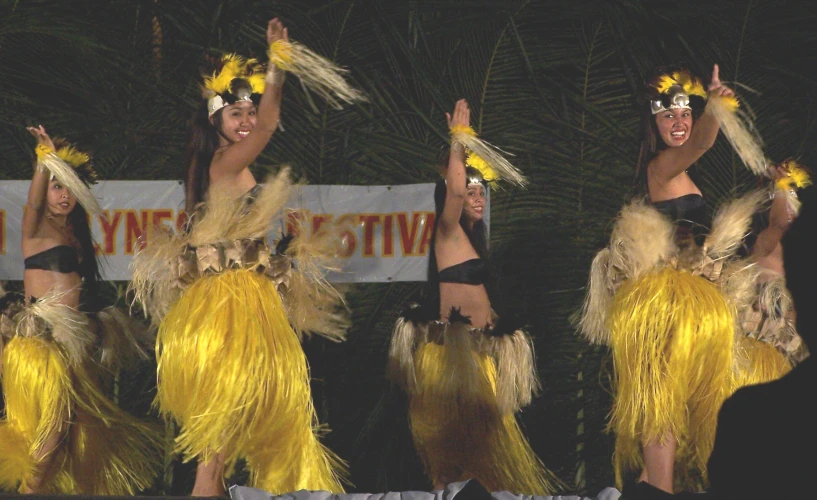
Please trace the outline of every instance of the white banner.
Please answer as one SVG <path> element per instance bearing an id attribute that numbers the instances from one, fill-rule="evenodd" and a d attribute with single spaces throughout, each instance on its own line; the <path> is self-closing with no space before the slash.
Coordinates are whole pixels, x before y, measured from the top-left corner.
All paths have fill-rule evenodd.
<path id="1" fill-rule="evenodd" d="M 293 198 L 289 208 L 296 210 L 287 216 L 307 220 L 312 231 L 327 223 L 351 222 L 353 229 L 345 236 L 346 253 L 343 257 L 343 270 L 328 277 L 332 282 L 367 282 L 422 281 L 426 279 L 428 254 L 435 213 L 433 199 L 434 183 L 394 186 L 303 185 Z M 90 221 L 100 260 L 103 278 L 107 280 L 127 280 L 131 278 L 130 263 L 141 235 L 146 233 L 149 241 L 151 227 L 158 224 L 178 227 L 184 220 L 183 203 L 184 195 L 181 183 L 174 181 L 106 181 L 93 186 L 104 212 Z M 0 280 L 22 280 L 23 262 L 20 245 L 22 208 L 26 202 L 30 181 L 0 181 Z M 283 220 L 280 229 L 269 234 L 268 239 L 271 243 L 280 238 L 284 228 Z M 489 209 L 487 205 L 484 218 L 487 225 Z"/>

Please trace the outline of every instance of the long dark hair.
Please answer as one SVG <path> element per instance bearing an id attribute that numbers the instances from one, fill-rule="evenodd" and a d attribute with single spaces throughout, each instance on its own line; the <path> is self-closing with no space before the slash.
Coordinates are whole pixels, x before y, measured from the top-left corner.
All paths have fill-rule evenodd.
<path id="1" fill-rule="evenodd" d="M 222 122 L 222 109 L 213 114 L 213 122 L 211 123 L 208 115 L 207 102 L 204 101 L 188 124 L 188 136 L 183 165 L 183 179 L 185 187 L 185 209 L 188 216 L 192 216 L 197 205 L 204 199 L 210 184 L 209 169 L 215 152 L 219 146 L 219 139 Z"/>
<path id="2" fill-rule="evenodd" d="M 78 202 L 68 217 L 73 229 L 74 236 L 79 242 L 82 249 L 82 258 L 79 269 L 79 273 L 83 281 L 82 289 L 84 296 L 81 301 L 83 310 L 90 311 L 95 311 L 99 309 L 99 284 L 102 280 L 95 250 L 95 243 L 92 236 L 87 212 Z"/>
<path id="3" fill-rule="evenodd" d="M 660 137 L 655 118 L 651 111 L 650 101 L 660 99 L 667 102 L 668 98 L 665 94 L 659 94 L 652 84 L 659 76 L 673 73 L 677 71 L 685 71 L 691 73 L 685 66 L 674 65 L 657 67 L 646 77 L 639 99 L 639 112 L 641 119 L 641 135 L 642 139 L 635 173 L 634 184 L 636 191 L 642 194 L 648 194 L 647 169 L 649 164 L 660 152 L 668 147 Z M 693 115 L 693 124 L 700 116 L 703 111 L 705 101 L 697 96 L 690 96 L 690 104 Z M 697 176 L 692 167 L 689 172 L 697 186 Z"/>

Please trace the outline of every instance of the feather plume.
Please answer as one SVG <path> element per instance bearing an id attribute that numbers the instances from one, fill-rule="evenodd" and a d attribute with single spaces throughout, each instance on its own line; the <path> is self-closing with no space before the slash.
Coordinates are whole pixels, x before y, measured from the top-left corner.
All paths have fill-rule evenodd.
<path id="1" fill-rule="evenodd" d="M 713 219 L 712 228 L 704 243 L 704 250 L 707 255 L 714 260 L 724 259 L 733 254 L 741 244 L 743 239 L 749 232 L 753 215 L 768 197 L 762 190 L 758 190 L 724 204 L 716 213 Z"/>
<path id="2" fill-rule="evenodd" d="M 103 309 L 96 315 L 100 328 L 101 346 L 98 354 L 99 364 L 113 372 L 123 368 L 132 368 L 136 362 L 148 359 L 148 352 L 154 348 L 155 336 L 154 331 L 145 327 L 116 307 L 111 306 Z"/>
<path id="3" fill-rule="evenodd" d="M 274 64 L 279 68 L 297 76 L 305 87 L 311 90 L 320 96 L 336 109 L 342 109 L 343 103 L 350 104 L 367 100 L 363 93 L 349 85 L 344 79 L 342 75 L 348 72 L 327 59 L 317 54 L 305 46 L 293 41 L 278 40 L 270 45 L 268 52 L 270 63 Z"/>
<path id="4" fill-rule="evenodd" d="M 342 233 L 349 228 L 343 225 L 325 225 L 318 231 L 312 234 L 304 221 L 297 221 L 298 226 L 294 237 L 288 245 L 286 254 L 295 261 L 289 284 L 283 292 L 283 299 L 293 328 L 299 336 L 316 333 L 336 342 L 344 340 L 346 332 L 351 324 L 343 294 L 326 280 L 325 273 L 329 271 L 339 271 L 338 256 L 342 242 Z"/>
<path id="5" fill-rule="evenodd" d="M 213 75 L 204 77 L 204 85 L 205 89 L 215 94 L 222 94 L 229 91 L 233 80 L 237 78 L 248 80 L 252 87 L 253 93 L 263 93 L 265 85 L 263 67 L 256 59 L 245 59 L 241 56 L 236 54 L 227 54 L 221 58 L 221 68 L 213 73 Z"/>
<path id="6" fill-rule="evenodd" d="M 17 335 L 25 337 L 38 337 L 44 334 L 44 326 L 50 329 L 51 336 L 62 346 L 71 365 L 75 366 L 88 359 L 90 348 L 96 340 L 86 315 L 63 303 L 65 296 L 72 290 L 64 290 L 54 287 L 45 295 L 25 308 L 21 315 L 16 330 Z"/>
<path id="7" fill-rule="evenodd" d="M 659 264 L 666 261 L 676 254 L 677 248 L 673 240 L 674 234 L 674 227 L 670 220 L 653 207 L 641 201 L 637 201 L 629 204 L 624 207 L 619 215 L 611 235 L 610 246 L 610 264 L 621 272 L 626 279 L 634 279 L 652 270 Z"/>
<path id="8" fill-rule="evenodd" d="M 607 345 L 609 341 L 609 330 L 607 326 L 607 321 L 613 297 L 612 284 L 608 281 L 610 261 L 610 250 L 606 248 L 598 252 L 592 261 L 587 289 L 580 316 L 574 321 L 585 338 L 592 343 Z"/>
<path id="9" fill-rule="evenodd" d="M 689 71 L 682 69 L 669 74 L 660 75 L 650 84 L 661 94 L 666 94 L 674 87 L 681 87 L 687 95 L 696 95 L 706 100 L 708 95 L 699 79 L 692 75 Z"/>
<path id="10" fill-rule="evenodd" d="M 144 314 L 150 318 L 153 325 L 157 328 L 173 303 L 181 296 L 182 289 L 178 286 L 180 257 L 188 244 L 183 234 L 177 234 L 167 228 L 155 228 L 150 234 L 149 243 L 138 251 L 131 262 L 132 278 L 128 286 L 128 293 L 133 295 L 131 307 L 136 304 L 141 304 Z"/>
<path id="11" fill-rule="evenodd" d="M 459 144 L 463 146 L 474 155 L 474 154 L 488 167 L 494 172 L 491 176 L 511 182 L 520 186 L 525 186 L 527 181 L 520 171 L 501 155 L 504 152 L 487 142 L 480 139 L 471 127 L 461 125 L 452 127 L 450 131 L 452 144 Z"/>
<path id="12" fill-rule="evenodd" d="M 224 234 L 224 240 L 255 239 L 264 238 L 271 227 L 276 216 L 281 216 L 284 208 L 291 196 L 292 186 L 289 167 L 282 167 L 277 174 L 268 176 L 265 182 L 261 187 L 259 194 L 248 209 L 239 207 L 243 211 L 239 214 L 238 222 L 229 227 Z"/>
<path id="13" fill-rule="evenodd" d="M 755 130 L 749 115 L 735 110 L 735 100 L 728 97 L 714 97 L 708 101 L 706 112 L 712 114 L 719 122 L 721 130 L 745 165 L 756 175 L 761 176 L 767 175 L 768 169 L 765 155 L 762 150 L 762 140 Z"/>
<path id="14" fill-rule="evenodd" d="M 88 187 L 82 180 L 74 169 L 54 152 L 45 155 L 38 160 L 38 165 L 48 170 L 59 182 L 65 186 L 83 207 L 89 215 L 95 215 L 101 212 L 101 208 L 96 198 Z"/>

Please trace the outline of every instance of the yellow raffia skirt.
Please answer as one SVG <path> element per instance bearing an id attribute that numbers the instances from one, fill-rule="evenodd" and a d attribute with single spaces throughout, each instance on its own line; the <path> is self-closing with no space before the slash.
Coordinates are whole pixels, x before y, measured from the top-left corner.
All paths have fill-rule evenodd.
<path id="1" fill-rule="evenodd" d="M 0 489 L 26 488 L 37 470 L 44 445 L 60 440 L 52 453 L 56 454 L 49 470 L 43 472 L 42 489 L 50 493 L 98 495 L 132 495 L 151 486 L 160 469 L 161 445 L 158 429 L 141 422 L 124 412 L 103 393 L 90 360 L 72 367 L 62 347 L 52 340 L 34 336 L 14 336 L 5 347 L 2 358 L 3 384 L 6 412 L 5 420 L 0 423 Z"/>
<path id="2" fill-rule="evenodd" d="M 444 345 L 431 342 L 419 346 L 414 356 L 415 387 L 410 396 L 410 423 L 415 446 L 430 477 L 446 483 L 475 478 L 490 491 L 504 491 L 532 495 L 551 495 L 559 481 L 546 469 L 525 438 L 513 413 L 500 413 L 497 404 L 497 368 L 492 356 L 469 349 L 464 356 L 457 349 L 468 348 L 460 341 L 457 346 Z M 471 378 L 476 382 L 466 394 L 462 390 L 462 381 Z M 462 328 L 462 335 L 471 335 L 467 328 Z"/>
<path id="3" fill-rule="evenodd" d="M 175 442 L 186 459 L 210 460 L 216 453 L 222 453 L 229 469 L 240 456 L 246 458 L 253 486 L 278 494 L 303 489 L 342 492 L 339 476 L 344 470 L 343 462 L 320 443 L 317 417 L 311 398 L 309 371 L 306 358 L 299 341 L 287 318 L 274 282 L 253 270 L 230 270 L 200 278 L 187 288 L 162 321 L 157 338 L 158 373 L 158 391 L 156 401 L 162 414 L 177 420 L 182 428 Z"/>
<path id="4" fill-rule="evenodd" d="M 614 295 L 610 318 L 610 337 L 615 374 L 615 399 L 609 427 L 616 435 L 614 462 L 617 485 L 622 487 L 624 471 L 641 469 L 643 465 L 641 449 L 643 443 L 659 443 L 671 436 L 678 442 L 676 462 L 680 467 L 680 475 L 685 477 L 687 468 L 694 467 L 706 478 L 706 464 L 713 445 L 718 412 L 723 402 L 731 393 L 733 386 L 733 352 L 735 332 L 735 312 L 716 285 L 701 277 L 671 268 L 666 268 L 623 283 Z"/>

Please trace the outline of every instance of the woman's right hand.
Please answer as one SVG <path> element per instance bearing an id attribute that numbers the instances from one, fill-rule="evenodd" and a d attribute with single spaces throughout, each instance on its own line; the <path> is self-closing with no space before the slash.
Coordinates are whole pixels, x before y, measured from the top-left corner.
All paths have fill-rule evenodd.
<path id="1" fill-rule="evenodd" d="M 734 96 L 734 91 L 730 88 L 722 84 L 719 78 L 719 67 L 716 63 L 713 68 L 710 84 L 707 89 L 710 97 L 719 97 Z"/>
<path id="2" fill-rule="evenodd" d="M 27 127 L 27 129 L 37 140 L 39 145 L 43 145 L 49 148 L 53 151 L 56 149 L 53 142 L 50 137 L 46 132 L 43 126 L 39 125 L 38 127 Z"/>
<path id="3" fill-rule="evenodd" d="M 447 122 L 450 129 L 457 125 L 470 126 L 470 109 L 466 100 L 465 99 L 461 99 L 456 102 L 453 114 L 446 113 Z"/>
<path id="4" fill-rule="evenodd" d="M 470 126 L 470 109 L 466 100 L 464 99 L 459 99 L 456 103 L 452 114 L 446 113 L 446 117 L 449 129 L 451 129 L 456 126 Z M 452 141 L 451 153 L 455 153 L 464 158 L 464 147 L 456 141 Z"/>

